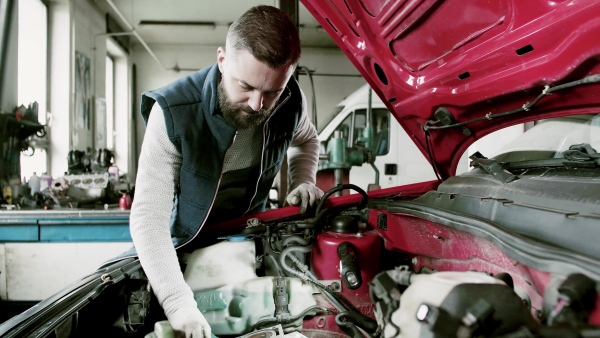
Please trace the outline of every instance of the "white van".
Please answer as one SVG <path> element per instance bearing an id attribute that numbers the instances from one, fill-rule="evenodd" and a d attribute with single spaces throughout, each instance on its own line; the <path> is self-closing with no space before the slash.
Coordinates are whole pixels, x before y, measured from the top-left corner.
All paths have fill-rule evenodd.
<path id="1" fill-rule="evenodd" d="M 434 172 L 426 158 L 395 119 L 378 96 L 372 91 L 371 99 L 373 147 L 376 151 L 375 166 L 379 171 L 379 187 L 384 188 L 403 185 L 437 179 Z M 362 134 L 366 124 L 367 109 L 369 105 L 369 85 L 365 84 L 351 94 L 337 105 L 334 111 L 329 116 L 330 120 L 319 124 L 325 126 L 319 129 L 319 140 L 321 144 L 321 154 L 325 155 L 327 151 L 327 145 L 334 135 L 334 131 L 340 131 L 343 139 L 347 141 L 346 147 L 354 147 Z M 456 172 L 458 174 L 469 170 L 468 156 L 480 150 L 487 157 L 493 156 L 502 145 L 523 133 L 525 125 L 519 125 L 500 130 L 475 142 L 462 157 Z M 349 172 L 349 182 L 367 191 L 370 184 L 375 184 L 376 174 L 373 168 L 367 162 L 359 166 L 352 166 Z M 320 161 L 319 170 L 327 167 L 327 161 Z"/>
<path id="2" fill-rule="evenodd" d="M 392 115 L 378 96 L 372 92 L 371 97 L 371 107 L 373 135 L 373 149 L 375 149 L 375 166 L 379 171 L 379 185 L 384 188 L 437 179 L 430 164 Z M 334 131 L 340 131 L 343 139 L 347 140 L 347 147 L 354 147 L 365 129 L 370 87 L 366 83 L 338 104 L 330 119 L 319 132 L 319 140 L 321 144 L 321 153 L 325 154 L 329 142 L 334 135 Z M 368 185 L 375 183 L 376 173 L 370 164 L 366 163 L 359 166 L 352 166 L 349 172 L 349 182 L 367 190 Z M 322 161 L 319 169 L 323 168 Z"/>

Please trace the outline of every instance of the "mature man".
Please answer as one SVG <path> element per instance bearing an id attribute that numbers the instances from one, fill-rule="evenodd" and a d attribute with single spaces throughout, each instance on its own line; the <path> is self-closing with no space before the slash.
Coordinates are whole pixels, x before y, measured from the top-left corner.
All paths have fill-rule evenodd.
<path id="1" fill-rule="evenodd" d="M 260 211 L 265 208 L 269 190 L 287 152 L 292 189 L 286 200 L 304 210 L 322 196 L 323 192 L 314 185 L 319 147 L 315 128 L 307 117 L 304 95 L 292 75 L 300 57 L 300 43 L 296 27 L 280 9 L 268 6 L 257 6 L 244 13 L 229 29 L 225 46 L 217 48 L 217 63 L 156 90 L 145 92 L 142 96 L 142 115 L 147 126 L 139 162 L 135 196 L 131 213 L 131 234 L 137 254 L 153 289 L 172 327 L 190 337 L 210 337 L 210 327 L 198 309 L 191 290 L 183 278 L 176 251 L 196 237 L 204 224 L 215 222 Z"/>

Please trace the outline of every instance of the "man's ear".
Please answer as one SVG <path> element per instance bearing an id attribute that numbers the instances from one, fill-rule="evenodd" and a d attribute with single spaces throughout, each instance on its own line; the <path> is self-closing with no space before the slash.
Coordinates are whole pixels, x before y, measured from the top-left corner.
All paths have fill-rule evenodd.
<path id="1" fill-rule="evenodd" d="M 225 48 L 223 47 L 218 47 L 217 52 L 217 61 L 220 72 L 223 73 L 224 64 L 225 60 L 225 53 L 226 55 Z"/>

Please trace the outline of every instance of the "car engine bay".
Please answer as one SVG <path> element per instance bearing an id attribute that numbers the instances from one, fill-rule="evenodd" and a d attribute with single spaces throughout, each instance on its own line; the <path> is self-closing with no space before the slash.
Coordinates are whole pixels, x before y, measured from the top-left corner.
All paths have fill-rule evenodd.
<path id="1" fill-rule="evenodd" d="M 519 337 L 598 336 L 600 319 L 597 293 L 598 263 L 578 253 L 568 252 L 549 243 L 538 242 L 529 237 L 512 234 L 498 223 L 488 222 L 499 230 L 487 229 L 481 224 L 486 222 L 481 215 L 470 218 L 465 214 L 436 212 L 432 207 L 432 194 L 448 203 L 460 196 L 444 195 L 440 192 L 461 184 L 443 183 L 441 188 L 417 198 L 409 195 L 383 199 L 372 199 L 361 189 L 350 184 L 341 185 L 327 192 L 311 218 L 296 216 L 274 222 L 263 222 L 256 218 L 248 219 L 246 228 L 240 233 L 221 237 L 219 242 L 182 255 L 183 276 L 194 292 L 199 308 L 210 324 L 214 335 L 221 337 L 266 337 L 303 335 L 309 337 Z M 341 189 L 352 189 L 360 193 L 347 197 L 359 202 L 325 208 L 327 198 Z M 129 305 L 130 318 L 144 319 L 144 313 L 158 310 Z M 153 337 L 169 337 L 156 325 Z M 146 303 L 150 304 L 151 290 L 146 288 Z"/>
<path id="2" fill-rule="evenodd" d="M 597 294 L 600 267 L 593 245 L 583 244 L 578 248 L 560 240 L 594 234 L 586 224 L 598 219 L 594 209 L 598 199 L 581 200 L 564 211 L 569 217 L 550 217 L 558 211 L 528 197 L 537 191 L 522 192 L 521 198 L 531 204 L 520 203 L 516 193 L 511 201 L 497 194 L 495 199 L 475 195 L 474 190 L 486 191 L 496 181 L 484 169 L 476 169 L 441 183 L 427 182 L 369 194 L 353 184 L 339 185 L 327 192 L 310 215 L 290 214 L 270 221 L 248 216 L 245 224 L 226 230 L 206 245 L 180 254 L 183 276 L 193 291 L 199 308 L 217 337 L 540 337 L 600 337 L 600 299 Z M 127 259 L 99 269 L 79 283 L 32 308 L 29 322 L 5 337 L 175 337 L 138 261 Z M 567 182 L 559 191 L 564 202 L 579 193 L 569 188 L 574 182 Z M 584 177 L 589 194 L 600 189 L 593 173 Z M 570 229 L 571 234 L 554 238 L 542 233 L 561 227 Z M 521 172 L 519 180 L 535 180 L 544 176 L 534 171 L 529 176 Z M 528 227 L 513 225 L 515 217 L 523 222 L 538 221 Z M 341 190 L 353 190 L 359 193 L 329 198 Z M 558 182 L 564 168 L 553 174 L 553 181 Z M 212 237 L 216 228 L 207 228 L 205 238 Z M 556 202 L 556 195 L 547 201 Z"/>

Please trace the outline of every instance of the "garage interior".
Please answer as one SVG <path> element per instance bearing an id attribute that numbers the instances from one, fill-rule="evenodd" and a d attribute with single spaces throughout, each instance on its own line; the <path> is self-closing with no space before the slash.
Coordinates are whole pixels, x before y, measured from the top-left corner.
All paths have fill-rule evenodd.
<path id="1" fill-rule="evenodd" d="M 129 210 L 135 187 L 136 164 L 145 129 L 139 114 L 139 100 L 141 92 L 160 87 L 216 61 L 216 49 L 224 42 L 228 26 L 248 8 L 261 4 L 273 5 L 283 9 L 298 22 L 303 49 L 301 60 L 296 76 L 309 101 L 310 113 L 323 123 L 339 101 L 366 82 L 317 22 L 298 1 L 260 1 L 132 0 L 24 0 L 4 2 L 5 43 L 1 108 L 3 155 L 10 159 L 3 161 L 0 175 L 3 197 L 0 213 L 0 296 L 4 319 L 51 295 L 131 246 L 128 225 Z"/>
<path id="2" fill-rule="evenodd" d="M 303 53 L 295 76 L 308 100 L 308 110 L 318 131 L 323 130 L 339 111 L 338 104 L 367 83 L 352 63 L 298 0 L 257 1 L 139 0 L 21 0 L 2 2 L 3 25 L 1 105 L 0 124 L 3 155 L 0 178 L 3 193 L 0 214 L 0 311 L 1 322 L 56 292 L 131 246 L 128 224 L 130 203 L 135 196 L 136 168 L 145 128 L 139 112 L 139 99 L 142 92 L 160 87 L 215 62 L 217 48 L 224 43 L 228 26 L 248 8 L 261 4 L 272 5 L 283 9 L 298 23 Z M 379 172 L 379 184 L 403 174 L 402 168 L 387 167 Z M 280 177 L 275 205 L 281 206 L 286 192 L 285 177 Z M 416 169 L 432 176 L 431 169 L 423 162 Z M 374 177 L 373 169 L 365 165 L 360 169 L 370 177 Z M 512 130 L 515 135 L 523 132 L 524 126 Z"/>

